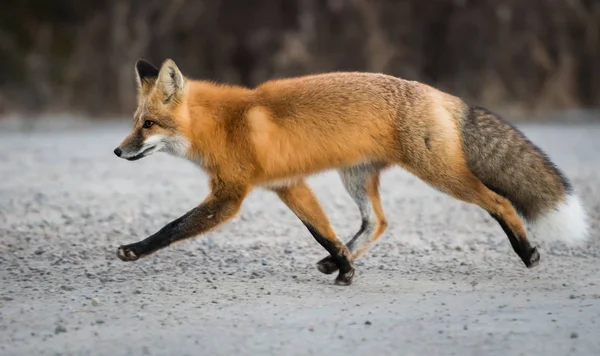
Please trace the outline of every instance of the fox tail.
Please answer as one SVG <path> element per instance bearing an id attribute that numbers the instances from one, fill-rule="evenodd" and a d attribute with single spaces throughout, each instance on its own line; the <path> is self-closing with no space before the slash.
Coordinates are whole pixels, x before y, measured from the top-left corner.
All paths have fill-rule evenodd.
<path id="1" fill-rule="evenodd" d="M 588 235 L 588 226 L 586 213 L 566 176 L 555 166 L 544 152 L 529 140 L 518 129 L 485 108 L 471 106 L 466 116 L 462 121 L 461 134 L 463 138 L 463 148 L 469 169 L 491 190 L 509 200 L 521 217 L 527 221 L 536 237 L 542 240 L 560 241 L 570 245 L 584 243 Z"/>

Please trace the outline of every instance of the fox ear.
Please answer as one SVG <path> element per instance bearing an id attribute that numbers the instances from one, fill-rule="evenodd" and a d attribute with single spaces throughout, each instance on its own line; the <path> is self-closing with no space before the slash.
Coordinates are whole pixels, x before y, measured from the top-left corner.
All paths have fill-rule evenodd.
<path id="1" fill-rule="evenodd" d="M 166 103 L 180 100 L 185 84 L 185 78 L 175 63 L 175 62 L 168 58 L 162 65 L 158 75 L 157 88 L 163 92 L 164 96 L 164 102 Z"/>
<path id="2" fill-rule="evenodd" d="M 142 59 L 137 60 L 135 65 L 136 81 L 138 89 L 141 93 L 146 93 L 149 89 L 153 87 L 158 77 L 159 71 L 156 67 L 149 62 Z"/>

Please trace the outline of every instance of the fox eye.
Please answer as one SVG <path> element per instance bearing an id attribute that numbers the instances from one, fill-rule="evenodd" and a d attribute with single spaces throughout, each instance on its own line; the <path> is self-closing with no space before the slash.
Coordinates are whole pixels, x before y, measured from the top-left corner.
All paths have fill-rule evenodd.
<path id="1" fill-rule="evenodd" d="M 150 128 L 154 123 L 153 121 L 149 120 L 145 120 L 143 124 L 143 128 Z"/>

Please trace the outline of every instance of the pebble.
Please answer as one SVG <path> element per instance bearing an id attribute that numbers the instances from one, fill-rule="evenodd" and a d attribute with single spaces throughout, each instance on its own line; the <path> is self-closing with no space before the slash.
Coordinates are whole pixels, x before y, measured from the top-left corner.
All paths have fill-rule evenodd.
<path id="1" fill-rule="evenodd" d="M 58 324 L 54 330 L 55 334 L 64 333 L 68 332 L 67 331 L 66 326 L 62 324 Z"/>
<path id="2" fill-rule="evenodd" d="M 92 306 L 98 306 L 99 304 L 99 300 L 95 298 L 92 298 L 91 301 Z"/>
<path id="3" fill-rule="evenodd" d="M 572 332 L 570 335 L 571 340 L 572 339 L 574 339 L 578 338 L 578 333 L 576 332 Z"/>
<path id="4" fill-rule="evenodd" d="M 372 322 L 368 320 L 366 322 L 365 320 L 365 325 L 372 325 Z"/>

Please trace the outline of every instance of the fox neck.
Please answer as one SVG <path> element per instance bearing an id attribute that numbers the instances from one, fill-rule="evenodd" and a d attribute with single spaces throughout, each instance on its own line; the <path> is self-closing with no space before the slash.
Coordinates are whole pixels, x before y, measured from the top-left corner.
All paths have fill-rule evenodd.
<path id="1" fill-rule="evenodd" d="M 206 168 L 216 165 L 218 160 L 217 152 L 224 152 L 223 147 L 227 139 L 227 134 L 225 128 L 226 121 L 234 119 L 234 112 L 243 112 L 244 110 L 236 110 L 250 103 L 252 90 L 241 87 L 221 85 L 188 79 L 186 97 L 184 103 L 185 114 L 187 119 L 185 123 L 187 127 L 183 128 L 186 136 L 190 143 L 187 153 L 187 158 Z"/>

